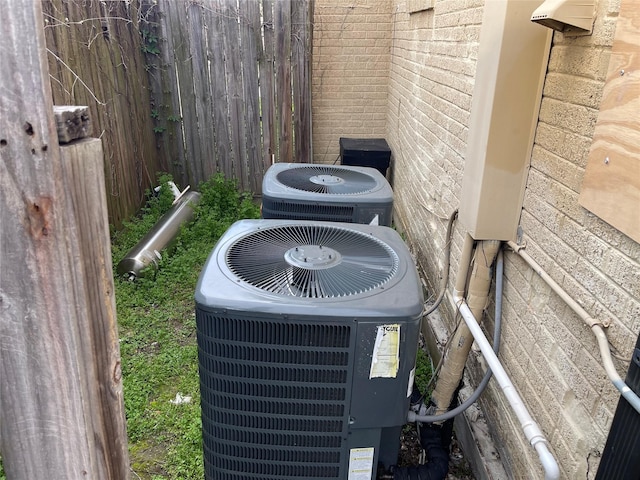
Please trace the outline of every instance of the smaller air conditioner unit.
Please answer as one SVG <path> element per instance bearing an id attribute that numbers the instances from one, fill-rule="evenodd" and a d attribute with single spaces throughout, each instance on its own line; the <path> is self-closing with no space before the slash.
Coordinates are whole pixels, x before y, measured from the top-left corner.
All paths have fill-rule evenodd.
<path id="1" fill-rule="evenodd" d="M 402 427 L 406 422 L 412 386 L 423 305 L 422 289 L 413 259 L 398 233 L 385 226 L 287 220 L 242 220 L 232 225 L 218 242 L 201 272 L 195 294 L 205 473 L 206 480 L 322 480 L 375 479 L 378 463 L 386 468 L 397 463 Z"/>
<path id="2" fill-rule="evenodd" d="M 393 203 L 393 194 L 391 186 L 378 170 L 368 167 L 295 163 L 278 163 L 271 166 L 265 174 L 262 187 L 262 216 L 266 219 L 291 219 L 342 222 L 368 224 L 373 221 L 380 225 L 391 226 Z"/>

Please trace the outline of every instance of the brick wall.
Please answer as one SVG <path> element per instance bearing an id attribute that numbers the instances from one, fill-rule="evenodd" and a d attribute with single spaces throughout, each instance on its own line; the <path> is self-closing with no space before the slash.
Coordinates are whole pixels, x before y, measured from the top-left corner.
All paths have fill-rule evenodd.
<path id="1" fill-rule="evenodd" d="M 384 137 L 386 125 L 387 95 L 388 88 L 391 32 L 391 4 L 390 0 L 376 1 L 344 1 L 316 0 L 313 37 L 313 79 L 312 83 L 313 147 L 313 158 L 315 163 L 333 163 L 339 155 L 339 137 L 369 138 Z"/>
<path id="2" fill-rule="evenodd" d="M 404 231 L 430 291 L 436 293 L 442 271 L 446 218 L 459 204 L 484 0 L 437 0 L 433 9 L 411 13 L 405 0 L 358 2 L 346 7 L 328 7 L 329 2 L 317 1 L 314 58 L 314 158 L 318 161 L 333 161 L 338 152 L 338 136 L 385 136 L 392 149 L 392 179 L 395 195 L 395 223 Z M 570 38 L 556 32 L 553 41 L 525 195 L 521 222 L 527 252 L 595 318 L 613 320 L 607 334 L 616 352 L 628 360 L 640 328 L 640 245 L 579 206 L 578 197 L 594 130 L 619 8 L 619 0 L 600 0 L 598 4 L 593 35 Z M 501 359 L 533 416 L 543 430 L 560 465 L 563 478 L 594 478 L 619 396 L 604 373 L 593 334 L 518 256 L 507 252 L 505 262 L 504 321 Z M 493 381 L 480 402 L 494 432 L 501 458 L 513 478 L 543 478 L 538 458 L 521 433 L 520 425 Z M 360 31 L 367 7 L 376 11 L 376 25 L 390 36 L 380 40 L 390 52 L 379 53 L 373 84 L 351 80 L 360 70 L 351 59 L 352 40 L 333 46 L 329 55 L 329 40 Z M 340 98 L 355 102 L 360 93 L 368 99 L 357 104 L 385 127 L 367 133 L 365 124 L 340 124 L 349 118 Z M 455 277 L 464 233 L 458 228 L 454 234 L 450 272 Z M 472 378 L 477 382 L 484 371 L 473 354 L 467 364 Z M 448 303 L 440 309 L 449 329 L 453 329 L 453 312 Z M 615 362 L 619 372 L 624 377 L 629 360 Z M 484 320 L 490 330 L 491 314 Z"/>
<path id="3" fill-rule="evenodd" d="M 637 316 L 640 311 L 640 245 L 579 206 L 578 199 L 596 121 L 619 9 L 619 1 L 599 1 L 593 35 L 573 38 L 555 34 L 544 90 L 521 221 L 528 252 L 544 267 L 553 278 L 595 318 L 614 321 L 607 333 L 610 344 L 628 360 L 640 328 Z M 605 376 L 595 341 L 588 328 L 571 312 L 517 259 L 511 256 L 507 271 L 513 272 L 508 281 L 508 311 L 505 322 L 514 326 L 507 335 L 509 350 L 504 357 L 520 375 L 535 370 L 535 376 L 523 384 L 535 399 L 537 418 L 549 436 L 566 478 L 586 478 L 594 473 L 605 442 L 619 395 Z M 540 303 L 534 314 L 525 315 L 533 299 Z M 628 362 L 617 362 L 618 370 L 624 378 Z M 531 319 L 518 326 L 516 316 Z M 522 353 L 529 358 L 525 361 L 521 359 Z"/>
<path id="4" fill-rule="evenodd" d="M 442 253 L 444 246 L 445 220 L 457 206 L 464 165 L 467 131 L 482 11 L 482 1 L 439 0 L 434 9 L 408 14 L 405 2 L 398 2 L 394 8 L 394 25 L 387 123 L 387 137 L 393 152 L 393 181 L 399 223 L 405 231 L 431 286 L 437 288 L 442 265 Z M 462 237 L 457 234 L 452 250 L 452 271 L 456 270 Z"/>

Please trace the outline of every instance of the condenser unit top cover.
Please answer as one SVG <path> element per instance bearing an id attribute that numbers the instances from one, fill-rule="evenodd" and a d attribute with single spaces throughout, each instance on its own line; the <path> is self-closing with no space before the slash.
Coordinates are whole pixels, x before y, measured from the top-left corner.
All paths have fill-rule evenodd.
<path id="1" fill-rule="evenodd" d="M 263 195 L 286 199 L 301 199 L 323 201 L 331 199 L 343 203 L 349 201 L 347 197 L 356 197 L 350 201 L 380 203 L 393 201 L 393 194 L 391 186 L 378 170 L 368 167 L 295 163 L 276 163 L 269 168 L 265 174 L 263 181 Z"/>
<path id="2" fill-rule="evenodd" d="M 205 264 L 196 288 L 196 304 L 209 309 L 223 308 L 231 310 L 269 312 L 281 315 L 295 315 L 375 317 L 414 317 L 422 311 L 422 289 L 413 260 L 405 244 L 397 232 L 389 227 L 358 224 L 293 220 L 241 220 L 232 225 L 218 242 Z"/>

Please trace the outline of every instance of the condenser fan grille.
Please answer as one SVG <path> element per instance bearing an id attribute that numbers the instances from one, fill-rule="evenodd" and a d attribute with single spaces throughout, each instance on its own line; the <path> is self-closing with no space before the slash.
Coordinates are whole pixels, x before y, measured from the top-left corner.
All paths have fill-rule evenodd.
<path id="1" fill-rule="evenodd" d="M 377 184 L 376 180 L 369 175 L 355 170 L 338 168 L 331 166 L 301 166 L 288 168 L 277 174 L 278 181 L 284 185 L 299 190 L 309 192 L 329 194 L 341 194 L 345 195 L 354 194 L 360 194 L 368 192 L 375 188 Z"/>
<path id="2" fill-rule="evenodd" d="M 367 292 L 386 284 L 395 274 L 398 267 L 398 257 L 387 244 L 366 233 L 332 225 L 281 225 L 275 227 L 259 229 L 237 240 L 228 250 L 226 258 L 227 266 L 240 280 L 265 291 L 284 296 L 319 298 L 343 297 Z"/>

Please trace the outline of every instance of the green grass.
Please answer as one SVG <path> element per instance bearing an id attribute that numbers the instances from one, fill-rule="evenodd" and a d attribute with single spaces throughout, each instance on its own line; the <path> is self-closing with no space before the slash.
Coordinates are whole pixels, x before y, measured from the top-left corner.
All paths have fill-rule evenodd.
<path id="1" fill-rule="evenodd" d="M 202 197 L 193 223 L 183 228 L 177 240 L 163 260 L 156 274 L 133 282 L 116 279 L 116 298 L 123 373 L 124 395 L 131 465 L 135 477 L 146 480 L 175 479 L 185 480 L 203 478 L 203 470 L 199 388 L 194 307 L 193 297 L 198 276 L 207 257 L 217 240 L 234 221 L 241 218 L 258 218 L 259 211 L 249 196 L 238 194 L 235 183 L 218 176 L 198 188 Z M 156 197 L 152 198 L 140 217 L 127 224 L 124 229 L 114 235 L 112 247 L 114 266 L 126 253 L 154 224 L 171 205 L 172 196 L 166 185 Z M 176 405 L 170 402 L 178 394 L 192 397 L 191 403 Z M 161 180 L 164 184 L 169 178 L 165 176 Z"/>

